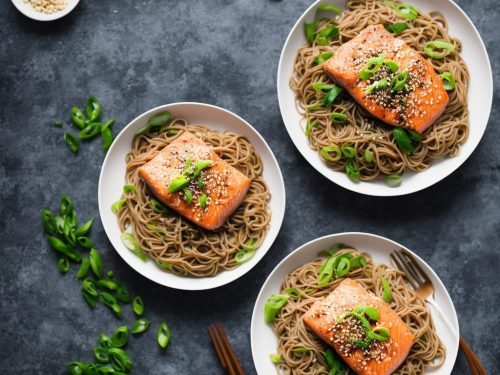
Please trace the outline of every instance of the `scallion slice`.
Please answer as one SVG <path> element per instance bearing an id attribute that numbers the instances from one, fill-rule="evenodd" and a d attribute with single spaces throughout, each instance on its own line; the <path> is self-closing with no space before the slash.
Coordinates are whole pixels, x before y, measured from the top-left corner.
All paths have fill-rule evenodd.
<path id="1" fill-rule="evenodd" d="M 346 123 L 347 121 L 347 117 L 345 114 L 336 112 L 332 112 L 330 116 L 331 120 L 335 123 Z"/>
<path id="2" fill-rule="evenodd" d="M 444 90 L 450 91 L 454 89 L 456 84 L 455 80 L 453 76 L 450 72 L 445 72 L 440 75 L 440 76 L 443 86 L 446 89 Z"/>
<path id="3" fill-rule="evenodd" d="M 325 52 L 315 57 L 314 61 L 314 65 L 318 65 L 323 63 L 330 59 L 333 55 L 333 53 L 331 52 Z"/>
<path id="4" fill-rule="evenodd" d="M 405 71 L 401 72 L 393 78 L 390 85 L 391 89 L 392 92 L 396 92 L 405 89 L 407 81 L 409 77 L 409 73 L 406 69 Z"/>
<path id="5" fill-rule="evenodd" d="M 264 309 L 264 319 L 267 324 L 272 323 L 276 316 L 284 305 L 285 305 L 290 297 L 288 294 L 280 295 L 272 294 L 268 299 L 265 304 Z"/>
<path id="6" fill-rule="evenodd" d="M 443 58 L 455 50 L 455 46 L 448 42 L 441 40 L 436 40 L 426 43 L 424 50 L 427 56 L 436 59 L 441 59 Z"/>
<path id="7" fill-rule="evenodd" d="M 326 161 L 333 162 L 339 161 L 341 159 L 342 155 L 340 148 L 337 145 L 333 144 L 329 146 L 321 149 L 320 154 Z"/>
<path id="8" fill-rule="evenodd" d="M 323 107 L 328 107 L 335 101 L 338 96 L 342 93 L 343 89 L 337 86 L 334 86 L 331 90 L 326 93 L 323 99 L 322 104 Z"/>
<path id="9" fill-rule="evenodd" d="M 372 58 L 370 58 L 360 73 L 359 76 L 361 80 L 367 80 L 371 78 L 375 72 L 377 72 L 381 67 L 384 61 L 384 57 L 383 55 L 379 55 L 379 56 Z"/>
<path id="10" fill-rule="evenodd" d="M 395 23 L 393 24 L 387 24 L 384 26 L 386 30 L 396 35 L 400 34 L 408 28 L 408 25 L 404 23 Z"/>
<path id="11" fill-rule="evenodd" d="M 386 78 L 383 78 L 377 81 L 367 87 L 366 88 L 366 93 L 368 94 L 372 94 L 373 92 L 386 89 L 388 86 L 388 84 Z"/>
<path id="12" fill-rule="evenodd" d="M 415 20 L 419 14 L 416 8 L 413 6 L 409 4 L 405 3 L 400 3 L 402 4 L 397 4 L 395 9 L 398 15 L 408 20 Z"/>

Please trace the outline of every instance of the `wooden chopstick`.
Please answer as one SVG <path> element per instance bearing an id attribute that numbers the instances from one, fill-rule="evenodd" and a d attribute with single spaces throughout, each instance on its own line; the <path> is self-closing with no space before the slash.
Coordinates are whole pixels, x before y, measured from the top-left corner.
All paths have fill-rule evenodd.
<path id="1" fill-rule="evenodd" d="M 223 368 L 227 369 L 230 375 L 244 375 L 244 372 L 239 363 L 232 348 L 221 324 L 218 321 L 215 326 L 213 323 L 208 328 L 209 335 L 217 356 Z"/>

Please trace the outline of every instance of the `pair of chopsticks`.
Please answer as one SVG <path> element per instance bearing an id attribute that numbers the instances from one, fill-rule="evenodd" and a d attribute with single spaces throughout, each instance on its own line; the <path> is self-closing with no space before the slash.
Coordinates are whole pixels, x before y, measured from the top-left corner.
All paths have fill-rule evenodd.
<path id="1" fill-rule="evenodd" d="M 209 335 L 217 356 L 220 362 L 222 367 L 226 369 L 230 375 L 244 375 L 244 372 L 239 363 L 229 342 L 221 324 L 218 321 L 215 325 L 211 324 L 208 328 Z"/>

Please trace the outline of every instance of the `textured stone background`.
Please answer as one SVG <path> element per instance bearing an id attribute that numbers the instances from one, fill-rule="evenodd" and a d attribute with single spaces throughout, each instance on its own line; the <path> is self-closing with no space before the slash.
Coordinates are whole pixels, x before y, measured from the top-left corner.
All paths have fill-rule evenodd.
<path id="1" fill-rule="evenodd" d="M 253 305 L 263 281 L 276 264 L 294 248 L 318 236 L 345 231 L 365 231 L 387 236 L 412 248 L 433 266 L 447 287 L 456 306 L 462 332 L 491 374 L 500 370 L 500 337 L 497 332 L 500 299 L 498 286 L 500 229 L 500 198 L 498 141 L 500 137 L 499 98 L 496 92 L 490 124 L 478 149 L 456 173 L 430 189 L 407 197 L 383 199 L 361 196 L 337 187 L 310 168 L 292 144 L 282 124 L 276 96 L 275 81 L 279 53 L 290 28 L 311 0 L 290 1 L 248 0 L 183 1 L 83 0 L 73 13 L 58 22 L 40 23 L 24 18 L 8 0 L 0 3 L 0 161 L 0 195 L 1 203 L 0 240 L 2 251 L 0 281 L 0 374 L 60 374 L 69 360 L 89 360 L 100 331 L 109 333 L 120 324 L 104 306 L 92 312 L 83 301 L 74 274 L 61 276 L 56 267 L 56 259 L 40 229 L 39 213 L 42 208 L 55 209 L 63 192 L 73 196 L 81 219 L 97 218 L 92 234 L 96 247 L 103 252 L 105 263 L 134 292 L 144 297 L 147 314 L 155 328 L 160 321 L 167 320 L 174 334 L 169 349 L 162 354 L 155 344 L 155 329 L 131 341 L 129 350 L 134 360 L 136 374 L 221 374 L 205 328 L 217 319 L 223 322 L 246 372 L 255 374 L 250 351 L 249 327 Z M 69 152 L 62 138 L 63 130 L 53 127 L 52 120 L 66 118 L 72 105 L 82 105 L 90 94 L 96 95 L 104 105 L 106 116 L 116 116 L 115 132 L 139 114 L 161 104 L 179 101 L 199 101 L 219 105 L 237 113 L 254 125 L 269 142 L 282 167 L 287 188 L 287 213 L 280 235 L 268 254 L 253 271 L 226 287 L 207 292 L 187 293 L 160 287 L 133 272 L 112 249 L 98 220 L 97 193 L 98 176 L 103 157 L 99 141 L 84 144 L 77 157 Z M 476 24 L 490 52 L 495 80 L 499 84 L 498 8 L 495 0 L 458 0 Z M 453 373 L 469 373 L 464 357 L 460 353 Z M 126 324 L 133 318 L 127 309 Z"/>

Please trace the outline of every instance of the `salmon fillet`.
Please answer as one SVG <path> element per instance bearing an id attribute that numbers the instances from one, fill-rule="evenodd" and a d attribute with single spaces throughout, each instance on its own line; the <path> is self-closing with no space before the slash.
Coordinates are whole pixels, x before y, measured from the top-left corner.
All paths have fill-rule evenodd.
<path id="1" fill-rule="evenodd" d="M 200 139 L 185 130 L 180 136 L 163 149 L 150 161 L 139 168 L 139 174 L 156 197 L 166 205 L 197 225 L 205 229 L 214 230 L 222 226 L 227 218 L 238 208 L 247 193 L 251 180 L 242 173 L 222 159 L 208 146 Z M 183 174 L 188 161 L 193 164 L 201 160 L 211 160 L 214 164 L 202 171 L 199 179 L 191 181 L 188 188 L 192 195 L 191 204 L 186 201 L 185 191 L 181 190 L 170 193 L 167 188 L 175 178 Z M 203 193 L 206 197 L 206 205 L 202 208 L 201 197 Z M 204 187 L 200 187 L 200 179 L 204 185 Z"/>
<path id="2" fill-rule="evenodd" d="M 410 329 L 392 309 L 389 305 L 374 295 L 368 292 L 357 282 L 351 279 L 347 278 L 329 295 L 322 300 L 315 302 L 303 317 L 305 323 L 309 327 L 328 344 L 332 346 L 343 359 L 357 374 L 366 375 L 383 375 L 390 374 L 396 370 L 406 358 L 413 344 L 414 336 Z M 357 319 L 350 317 L 339 323 L 339 319 L 359 306 L 366 306 L 376 308 L 379 312 L 379 318 L 377 323 L 371 323 L 372 330 L 375 326 L 386 327 L 390 333 L 390 339 L 383 341 L 375 340 L 364 350 L 352 345 L 353 341 L 366 335 L 361 323 Z"/>
<path id="3" fill-rule="evenodd" d="M 362 30 L 356 37 L 341 46 L 325 64 L 324 69 L 338 84 L 346 89 L 354 99 L 375 117 L 388 124 L 399 127 L 406 127 L 421 133 L 431 126 L 443 112 L 449 100 L 447 93 L 443 86 L 440 78 L 435 72 L 431 63 L 401 39 L 395 37 L 381 25 L 371 25 Z M 396 74 L 408 71 L 408 78 L 405 90 L 392 91 L 390 87 L 367 94 L 367 87 L 376 82 L 385 78 L 389 84 Z M 366 67 L 368 60 L 382 55 L 385 60 L 391 60 L 397 64 L 398 69 L 395 73 L 385 63 L 370 79 L 362 80 L 359 73 Z"/>

